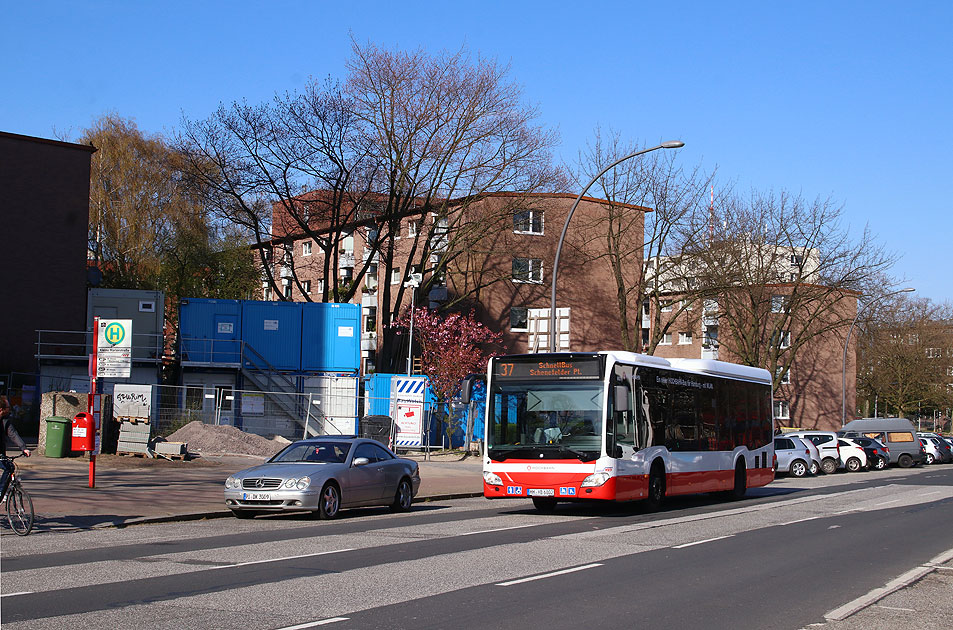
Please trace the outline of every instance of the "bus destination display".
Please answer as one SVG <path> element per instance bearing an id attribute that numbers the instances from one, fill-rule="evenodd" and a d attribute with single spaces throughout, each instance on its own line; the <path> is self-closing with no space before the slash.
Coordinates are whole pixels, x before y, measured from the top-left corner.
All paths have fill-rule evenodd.
<path id="1" fill-rule="evenodd" d="M 543 359 L 531 361 L 526 361 L 524 357 L 519 361 L 508 361 L 504 358 L 494 363 L 494 377 L 500 379 L 527 380 L 539 379 L 544 380 L 579 379 L 602 378 L 602 362 L 599 357 L 587 357 L 585 358 L 555 359 Z"/>

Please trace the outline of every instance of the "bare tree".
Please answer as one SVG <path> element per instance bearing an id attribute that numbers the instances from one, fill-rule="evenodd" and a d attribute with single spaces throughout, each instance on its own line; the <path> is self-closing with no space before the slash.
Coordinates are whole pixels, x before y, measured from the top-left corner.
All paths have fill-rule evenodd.
<path id="1" fill-rule="evenodd" d="M 855 239 L 841 224 L 842 208 L 828 199 L 807 200 L 784 192 L 767 194 L 753 193 L 748 199 L 735 196 L 723 201 L 710 223 L 710 238 L 691 252 L 686 260 L 697 273 L 698 283 L 711 295 L 716 295 L 720 346 L 734 361 L 767 369 L 775 376 L 775 386 L 779 386 L 801 351 L 825 336 L 842 342 L 856 313 L 856 297 L 875 289 L 896 258 L 879 245 L 866 227 Z"/>
<path id="2" fill-rule="evenodd" d="M 928 413 L 936 411 L 942 414 L 953 405 L 950 385 L 953 381 L 953 306 L 948 303 L 934 303 L 927 299 L 917 299 L 898 295 L 895 300 L 879 304 L 862 322 L 863 333 L 858 336 L 858 389 L 869 414 L 875 402 L 889 414 L 911 417 L 915 412 Z"/>
<path id="3" fill-rule="evenodd" d="M 506 190 L 520 193 L 550 188 L 558 175 L 552 167 L 550 151 L 556 136 L 534 123 L 538 111 L 523 102 L 521 87 L 508 79 L 508 68 L 481 58 L 474 59 L 465 51 L 432 55 L 420 50 L 412 52 L 392 51 L 353 42 L 347 89 L 380 177 L 378 188 L 382 201 L 380 235 L 382 265 L 393 268 L 402 218 L 424 211 L 432 217 L 414 236 L 405 255 L 427 278 L 419 290 L 423 295 L 461 261 L 465 262 L 468 249 L 487 232 L 488 216 L 477 212 L 481 220 L 475 220 L 471 207 L 488 193 Z M 403 284 L 397 284 L 394 296 L 388 282 L 383 287 L 382 303 L 393 307 L 382 314 L 384 336 L 379 352 L 383 366 L 393 357 L 395 336 L 389 324 L 396 318 L 405 299 Z"/>
<path id="4" fill-rule="evenodd" d="M 669 152 L 656 152 L 621 163 L 597 181 L 598 197 L 607 200 L 604 213 L 581 217 L 576 232 L 588 236 L 582 243 L 583 254 L 591 263 L 608 265 L 614 278 L 623 349 L 652 354 L 677 317 L 697 313 L 692 307 L 702 294 L 693 281 L 692 270 L 682 264 L 685 250 L 699 239 L 705 227 L 696 217 L 706 215 L 707 192 L 712 176 L 702 172 L 700 166 L 688 169 L 679 165 L 677 155 Z M 608 164 L 636 151 L 638 146 L 623 143 L 618 133 L 610 132 L 606 138 L 598 127 L 593 139 L 580 154 L 576 171 L 576 182 L 588 181 Z M 647 301 L 654 305 L 655 320 L 648 343 L 642 343 L 643 305 Z M 662 302 L 676 289 L 682 298 L 674 303 L 672 317 L 663 319 L 660 315 Z"/>

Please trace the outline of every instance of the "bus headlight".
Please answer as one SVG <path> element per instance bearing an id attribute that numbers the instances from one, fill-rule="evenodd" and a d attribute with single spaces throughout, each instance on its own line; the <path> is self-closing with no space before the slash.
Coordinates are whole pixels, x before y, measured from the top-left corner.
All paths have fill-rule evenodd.
<path id="1" fill-rule="evenodd" d="M 504 485 L 502 480 L 497 474 L 488 471 L 484 471 L 483 476 L 484 480 L 488 485 L 499 486 Z"/>
<path id="2" fill-rule="evenodd" d="M 581 482 L 581 487 L 597 487 L 602 485 L 607 482 L 610 476 L 607 472 L 598 472 L 588 476 Z"/>

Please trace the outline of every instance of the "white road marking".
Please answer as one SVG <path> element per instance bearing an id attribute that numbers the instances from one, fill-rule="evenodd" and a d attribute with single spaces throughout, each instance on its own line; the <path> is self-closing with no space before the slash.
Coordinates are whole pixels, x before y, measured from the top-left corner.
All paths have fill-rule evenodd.
<path id="1" fill-rule="evenodd" d="M 828 527 L 829 530 L 839 528 L 841 528 L 841 526 L 839 525 L 833 525 Z"/>
<path id="2" fill-rule="evenodd" d="M 920 495 L 919 496 L 923 497 L 938 494 L 942 494 L 942 491 L 932 491 L 934 492 L 930 492 L 924 493 Z"/>
<path id="3" fill-rule="evenodd" d="M 307 623 L 281 628 L 277 630 L 301 630 L 314 627 L 326 625 L 337 622 L 349 620 L 349 617 L 335 617 L 313 622 Z"/>
<path id="4" fill-rule="evenodd" d="M 31 594 L 34 592 L 28 591 L 24 591 L 22 592 L 16 592 L 10 593 L 0 594 L 0 598 L 5 597 L 19 596 L 20 595 Z"/>
<path id="5" fill-rule="evenodd" d="M 566 569 L 549 573 L 509 581 L 496 584 L 498 586 L 509 586 L 546 578 L 553 577 L 597 567 L 604 565 L 601 563 L 590 564 Z"/>
<path id="6" fill-rule="evenodd" d="M 915 610 L 913 609 L 898 607 L 885 606 L 881 605 L 877 605 L 876 607 L 889 610 L 901 611 L 910 612 L 915 612 Z"/>
<path id="7" fill-rule="evenodd" d="M 726 535 L 722 536 L 679 545 L 673 546 L 674 549 L 680 549 L 702 544 L 723 539 L 735 536 L 733 535 Z"/>
<path id="8" fill-rule="evenodd" d="M 812 516 L 814 517 L 809 517 L 791 521 L 788 521 L 783 524 L 787 525 L 793 524 L 815 520 L 821 518 L 820 516 Z"/>
<path id="9" fill-rule="evenodd" d="M 285 557 L 245 562 L 225 565 L 208 567 L 209 570 L 231 568 L 260 564 L 298 559 L 345 552 L 354 550 L 354 548 L 346 548 L 337 550 L 298 555 Z"/>
<path id="10" fill-rule="evenodd" d="M 479 534 L 490 533 L 504 531 L 537 526 L 537 524 L 527 524 L 529 525 L 512 526 L 508 527 L 504 527 L 493 529 L 475 531 L 462 533 L 456 536 L 465 536 Z"/>
<path id="11" fill-rule="evenodd" d="M 892 500 L 875 504 L 875 507 L 877 507 L 894 503 L 899 502 L 899 499 L 896 499 Z"/>
<path id="12" fill-rule="evenodd" d="M 839 621 L 844 619 L 864 608 L 870 606 L 890 594 L 908 585 L 935 570 L 953 558 L 953 548 L 938 555 L 926 563 L 907 572 L 888 582 L 885 586 L 874 589 L 862 596 L 844 605 L 825 614 L 826 620 Z"/>

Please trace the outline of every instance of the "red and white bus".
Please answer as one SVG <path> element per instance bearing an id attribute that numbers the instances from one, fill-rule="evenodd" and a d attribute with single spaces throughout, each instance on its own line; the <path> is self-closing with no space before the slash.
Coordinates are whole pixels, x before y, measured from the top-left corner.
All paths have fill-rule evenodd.
<path id="1" fill-rule="evenodd" d="M 749 487 L 763 486 L 774 480 L 774 465 L 771 376 L 767 370 L 711 360 L 693 359 L 667 359 L 625 352 L 512 355 L 497 357 L 489 361 L 484 452 L 484 495 L 489 499 L 530 497 L 539 511 L 551 511 L 559 501 L 609 500 L 614 501 L 644 500 L 655 509 L 666 496 L 719 491 L 730 497 L 741 498 Z"/>

